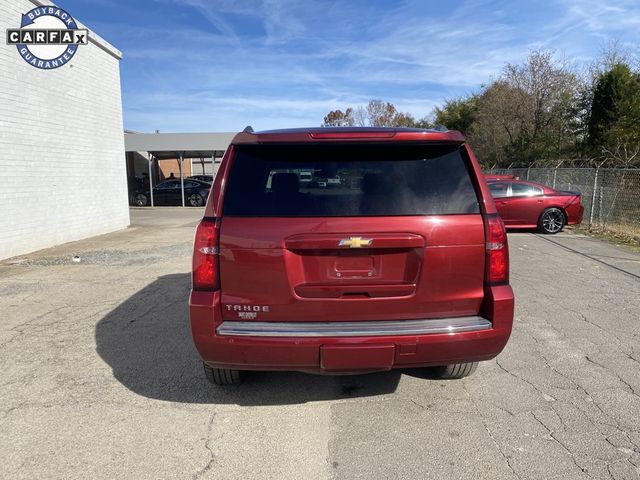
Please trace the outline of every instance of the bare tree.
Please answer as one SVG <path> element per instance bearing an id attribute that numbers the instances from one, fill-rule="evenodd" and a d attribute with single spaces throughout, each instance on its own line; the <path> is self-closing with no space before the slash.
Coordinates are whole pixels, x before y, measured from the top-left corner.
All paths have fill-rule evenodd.
<path id="1" fill-rule="evenodd" d="M 331 111 L 324 117 L 324 121 L 323 126 L 327 127 L 331 126 L 336 127 L 355 126 L 354 113 L 352 108 L 348 108 L 344 111 L 338 110 Z"/>
<path id="2" fill-rule="evenodd" d="M 622 135 L 617 135 L 612 145 L 606 145 L 602 147 L 602 158 L 605 162 L 610 161 L 614 166 L 621 167 L 626 169 L 633 165 L 640 154 L 640 144 Z"/>
<path id="3" fill-rule="evenodd" d="M 519 130 L 519 126 L 517 120 L 513 114 L 517 100 L 515 92 L 504 82 L 499 81 L 486 88 L 477 98 L 477 110 L 474 127 L 469 136 L 469 141 L 482 164 L 491 164 L 502 165 L 506 160 L 506 151 L 508 145 L 515 143 Z"/>
<path id="4" fill-rule="evenodd" d="M 577 101 L 576 77 L 566 65 L 559 61 L 555 60 L 552 52 L 533 51 L 522 64 L 507 64 L 501 76 L 489 86 L 478 96 L 475 131 L 471 137 L 473 146 L 487 156 L 486 161 L 491 162 L 513 161 L 521 164 L 529 164 L 534 161 L 538 162 L 551 158 L 556 158 L 575 146 L 575 132 Z"/>
<path id="5" fill-rule="evenodd" d="M 354 118 L 354 124 L 355 126 L 364 127 L 368 125 L 368 121 L 367 112 L 365 108 L 361 106 L 360 106 L 355 109 Z"/>
<path id="6" fill-rule="evenodd" d="M 348 108 L 343 112 L 339 110 L 329 112 L 324 119 L 324 126 L 362 126 L 397 127 L 414 127 L 417 123 L 414 117 L 409 113 L 399 112 L 393 104 L 389 102 L 383 102 L 382 100 L 374 99 L 369 102 L 365 107 Z"/>

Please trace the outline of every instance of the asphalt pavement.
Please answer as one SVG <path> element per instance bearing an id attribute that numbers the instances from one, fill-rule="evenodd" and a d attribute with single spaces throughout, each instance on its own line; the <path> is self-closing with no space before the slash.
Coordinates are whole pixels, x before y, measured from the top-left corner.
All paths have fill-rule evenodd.
<path id="1" fill-rule="evenodd" d="M 358 376 L 317 376 L 298 373 L 254 373 L 241 386 L 223 389 L 207 384 L 190 337 L 186 305 L 193 231 L 203 209 L 133 208 L 130 229 L 0 262 L 0 479 L 74 478 L 347 479 L 636 479 L 640 478 L 640 255 L 628 249 L 570 232 L 548 237 L 529 232 L 510 234 L 512 284 L 517 298 L 514 332 L 504 352 L 496 360 L 482 363 L 474 375 L 461 381 L 432 380 L 422 371 L 397 371 Z"/>

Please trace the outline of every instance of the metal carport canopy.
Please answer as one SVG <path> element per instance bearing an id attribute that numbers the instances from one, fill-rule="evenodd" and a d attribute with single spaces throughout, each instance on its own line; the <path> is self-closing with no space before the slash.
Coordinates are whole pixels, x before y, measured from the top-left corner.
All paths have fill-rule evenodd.
<path id="1" fill-rule="evenodd" d="M 216 150 L 225 152 L 237 132 L 210 132 L 188 133 L 131 133 L 125 132 L 124 136 L 125 142 L 125 152 L 145 152 L 149 153 L 150 187 L 151 203 L 153 207 L 153 181 L 151 173 L 151 162 L 153 158 L 160 160 L 176 158 L 180 160 L 180 173 L 183 207 L 184 205 L 184 178 L 182 164 L 184 158 L 213 157 Z"/>
<path id="2" fill-rule="evenodd" d="M 200 133 L 125 133 L 125 152 L 148 152 L 154 154 L 159 159 L 161 155 L 182 154 L 186 158 L 198 158 L 202 153 L 209 154 L 214 151 L 225 151 L 228 147 L 237 132 L 204 132 Z M 174 156 L 164 158 L 178 158 Z M 192 157 L 186 154 L 194 154 Z"/>

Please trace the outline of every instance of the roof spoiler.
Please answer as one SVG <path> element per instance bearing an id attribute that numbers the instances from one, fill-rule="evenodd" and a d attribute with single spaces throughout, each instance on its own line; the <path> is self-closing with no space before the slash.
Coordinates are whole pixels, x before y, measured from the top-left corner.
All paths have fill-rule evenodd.
<path id="1" fill-rule="evenodd" d="M 302 143 L 310 141 L 344 142 L 355 141 L 374 141 L 426 142 L 462 143 L 466 141 L 464 135 L 460 132 L 442 127 L 438 129 L 426 129 L 359 127 L 339 128 L 326 127 L 277 130 L 254 132 L 252 126 L 247 126 L 244 130 L 236 135 L 231 143 L 236 144 L 275 143 L 283 142 L 288 143 Z"/>

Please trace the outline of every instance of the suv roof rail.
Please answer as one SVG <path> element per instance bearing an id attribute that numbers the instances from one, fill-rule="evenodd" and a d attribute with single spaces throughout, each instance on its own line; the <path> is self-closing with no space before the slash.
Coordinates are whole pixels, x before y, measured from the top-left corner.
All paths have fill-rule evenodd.
<path id="1" fill-rule="evenodd" d="M 450 130 L 444 125 L 440 124 L 439 124 L 437 124 L 433 126 L 433 130 L 441 132 L 445 132 Z"/>
<path id="2" fill-rule="evenodd" d="M 245 133 L 252 133 L 254 132 L 254 128 L 253 130 L 252 126 L 249 125 L 245 127 L 243 131 Z"/>

